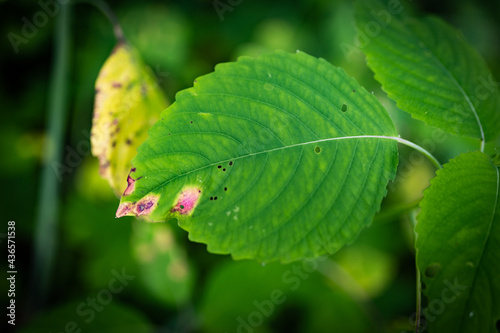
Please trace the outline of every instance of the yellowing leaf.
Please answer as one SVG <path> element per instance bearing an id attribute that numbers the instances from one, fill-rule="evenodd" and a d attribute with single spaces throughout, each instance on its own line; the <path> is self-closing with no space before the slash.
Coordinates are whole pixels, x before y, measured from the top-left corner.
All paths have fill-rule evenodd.
<path id="1" fill-rule="evenodd" d="M 99 158 L 100 172 L 101 176 L 108 181 L 113 190 L 119 196 L 123 193 L 127 185 L 127 176 L 131 167 L 130 161 L 136 154 L 137 147 L 146 139 L 148 130 L 159 118 L 161 111 L 167 107 L 168 103 L 150 71 L 142 62 L 139 55 L 129 44 L 121 42 L 115 48 L 102 67 L 96 82 L 94 113 L 93 124 L 91 134 L 92 154 Z"/>

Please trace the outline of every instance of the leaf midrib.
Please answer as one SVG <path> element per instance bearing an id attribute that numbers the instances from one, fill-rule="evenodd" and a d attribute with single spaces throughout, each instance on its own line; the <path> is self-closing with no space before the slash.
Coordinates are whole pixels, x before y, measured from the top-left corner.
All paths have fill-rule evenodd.
<path id="1" fill-rule="evenodd" d="M 195 172 L 224 163 L 262 154 L 270 153 L 276 151 L 298 147 L 313 144 L 324 142 L 328 142 L 332 141 L 354 139 L 382 139 L 398 141 L 398 142 L 402 139 L 398 137 L 387 136 L 373 135 L 361 135 L 357 136 L 353 136 L 337 137 L 317 140 L 299 143 L 287 146 L 279 147 L 248 154 L 215 162 L 184 173 L 170 179 L 152 188 L 149 193 L 153 192 L 158 189 L 163 187 L 179 178 L 183 177 Z M 145 195 L 139 198 L 145 197 Z"/>

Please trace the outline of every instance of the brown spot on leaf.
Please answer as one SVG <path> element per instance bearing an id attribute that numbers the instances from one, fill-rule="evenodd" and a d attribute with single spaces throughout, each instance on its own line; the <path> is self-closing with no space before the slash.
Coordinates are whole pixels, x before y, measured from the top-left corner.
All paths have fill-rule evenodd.
<path id="1" fill-rule="evenodd" d="M 112 84 L 112 87 L 115 88 L 121 88 L 122 86 L 122 84 L 118 82 L 114 81 Z"/>
<path id="2" fill-rule="evenodd" d="M 104 177 L 106 174 L 107 170 L 110 165 L 110 161 L 108 160 L 100 159 L 100 161 L 105 161 L 102 163 L 100 163 L 99 170 L 100 175 Z"/>

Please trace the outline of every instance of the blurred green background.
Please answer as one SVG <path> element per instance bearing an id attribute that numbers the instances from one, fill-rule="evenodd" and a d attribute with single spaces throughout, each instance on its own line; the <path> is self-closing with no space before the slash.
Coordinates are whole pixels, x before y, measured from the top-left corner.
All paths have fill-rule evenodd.
<path id="1" fill-rule="evenodd" d="M 415 307 L 415 276 L 412 222 L 407 210 L 418 200 L 434 173 L 432 166 L 419 155 L 401 146 L 397 181 L 389 185 L 389 193 L 373 225 L 362 233 L 356 242 L 332 256 L 288 265 L 272 264 L 264 265 L 251 261 L 234 262 L 230 257 L 210 254 L 204 245 L 189 242 L 186 233 L 175 225 L 143 223 L 132 218 L 114 219 L 118 200 L 98 174 L 98 162 L 88 152 L 93 106 L 94 83 L 100 68 L 115 44 L 112 27 L 103 14 L 87 3 L 74 3 L 70 20 L 70 39 L 68 105 L 65 109 L 63 159 L 72 158 L 73 166 L 62 177 L 57 203 L 58 211 L 55 258 L 46 299 L 39 299 L 39 271 L 33 271 L 34 234 L 39 198 L 47 123 L 50 84 L 54 58 L 54 31 L 58 13 L 51 17 L 14 50 L 8 36 L 12 33 L 22 36 L 22 26 L 44 8 L 39 2 L 23 0 L 0 2 L 2 41 L 0 45 L 0 98 L 3 116 L 0 125 L 0 148 L 7 153 L 0 162 L 2 222 L 0 237 L 2 249 L 6 248 L 7 221 L 16 220 L 16 332 L 166 332 L 398 332 L 411 329 Z M 170 101 L 174 101 L 175 92 L 191 86 L 196 77 L 211 72 L 217 63 L 236 60 L 241 55 L 254 56 L 277 49 L 294 52 L 298 49 L 342 67 L 379 98 L 389 111 L 402 137 L 423 145 L 444 162 L 464 151 L 477 149 L 478 141 L 446 135 L 415 120 L 395 107 L 374 79 L 362 52 L 345 57 L 341 48 L 342 43 L 352 44 L 355 33 L 352 1 L 303 0 L 299 1 L 229 0 L 211 1 L 128 1 L 108 1 L 120 21 L 126 36 L 139 51 L 156 76 Z M 401 1 L 409 13 L 438 15 L 460 30 L 485 58 L 496 79 L 500 78 L 500 1 Z M 8 281 L 1 278 L 2 304 L 7 307 Z M 487 145 L 487 153 L 500 145 L 498 140 Z M 7 260 L 0 260 L 0 271 L 7 272 Z M 214 3 L 226 8 L 221 16 Z"/>

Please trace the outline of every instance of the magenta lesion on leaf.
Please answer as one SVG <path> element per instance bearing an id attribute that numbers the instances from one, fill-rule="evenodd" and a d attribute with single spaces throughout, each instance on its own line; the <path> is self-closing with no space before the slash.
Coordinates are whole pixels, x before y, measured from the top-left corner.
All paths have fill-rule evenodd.
<path id="1" fill-rule="evenodd" d="M 137 179 L 133 179 L 130 174 L 136 171 L 136 168 L 131 168 L 131 169 L 127 177 L 127 187 L 124 192 L 123 195 L 123 196 L 127 196 L 131 194 L 135 189 L 135 183 Z"/>
<path id="2" fill-rule="evenodd" d="M 155 210 L 158 205 L 158 200 L 159 202 L 160 195 L 148 194 L 140 200 L 136 202 L 125 202 L 119 205 L 116 213 L 116 217 L 119 218 L 125 216 L 146 216 L 151 214 Z"/>
<path id="3" fill-rule="evenodd" d="M 134 214 L 137 216 L 148 215 L 150 215 L 155 208 L 156 208 L 159 197 L 160 196 L 148 195 L 136 203 L 134 210 Z"/>
<path id="4" fill-rule="evenodd" d="M 197 187 L 193 186 L 185 186 L 181 191 L 177 197 L 174 205 L 170 212 L 172 213 L 176 213 L 187 216 L 192 214 L 195 208 L 198 204 L 199 200 L 201 196 L 201 189 Z"/>

